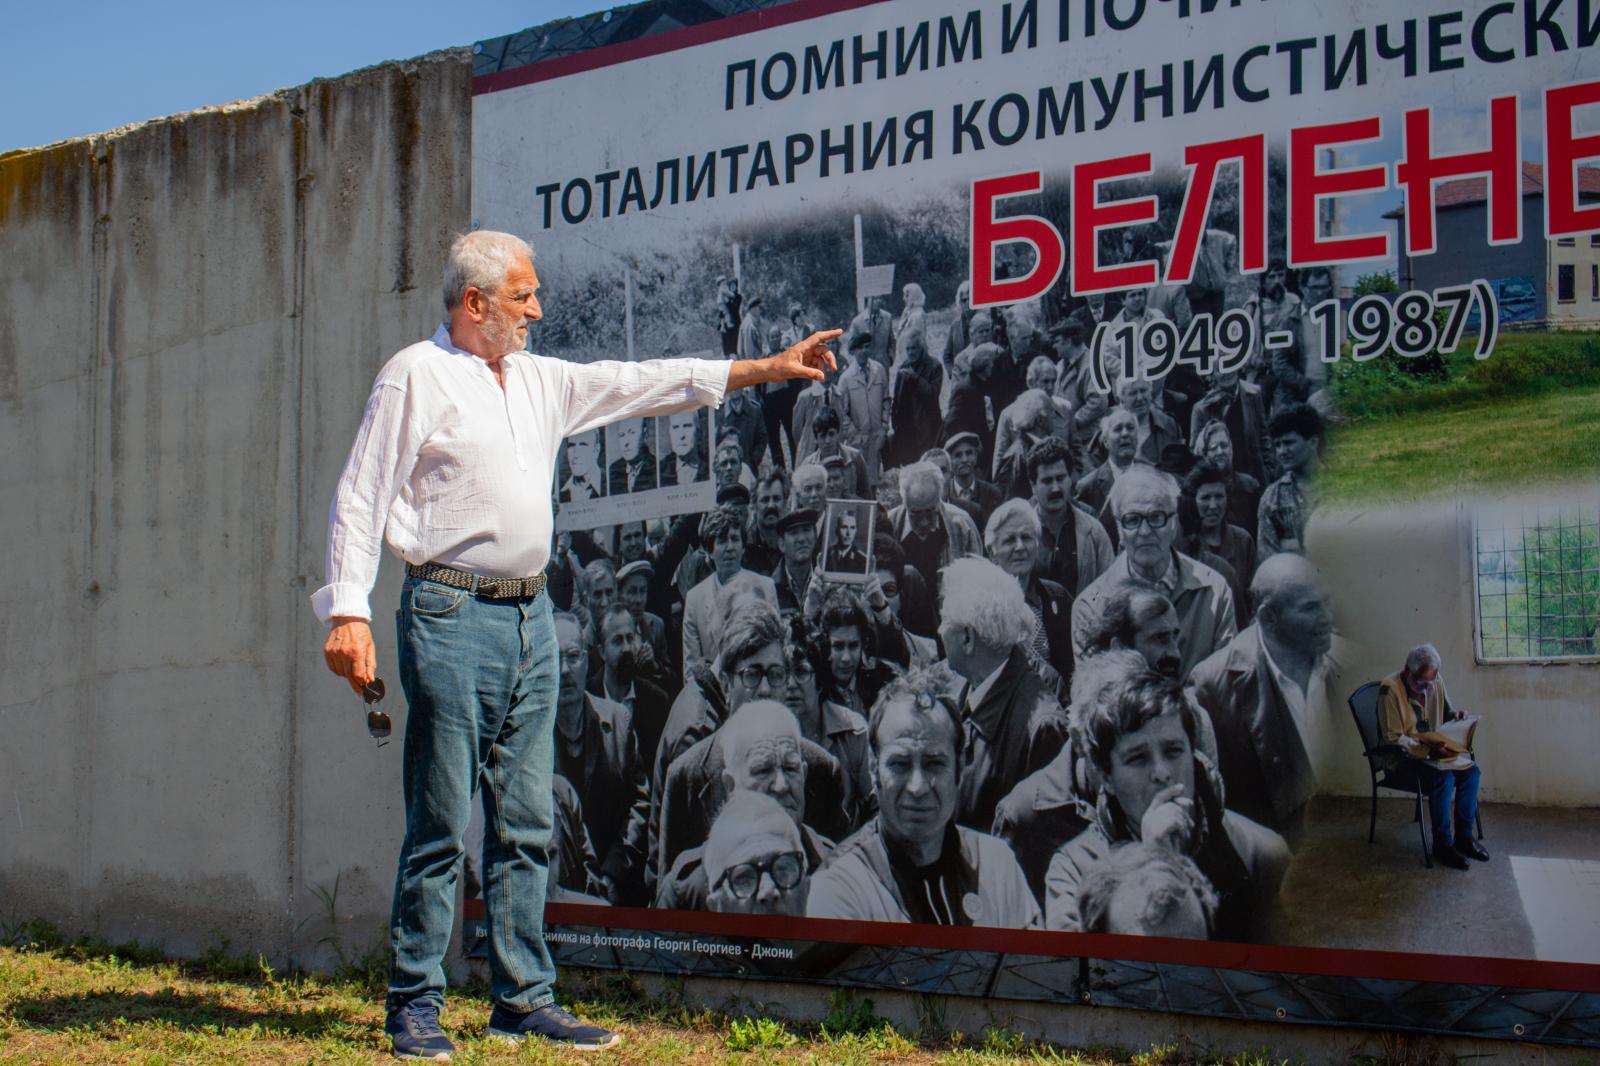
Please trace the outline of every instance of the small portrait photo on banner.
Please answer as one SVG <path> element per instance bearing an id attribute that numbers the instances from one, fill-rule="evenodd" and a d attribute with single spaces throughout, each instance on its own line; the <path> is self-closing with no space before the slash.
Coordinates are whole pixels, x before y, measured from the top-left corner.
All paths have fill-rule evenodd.
<path id="1" fill-rule="evenodd" d="M 561 466 L 557 478 L 559 502 L 568 503 L 596 499 L 607 495 L 606 481 L 605 442 L 602 429 L 594 429 L 568 437 L 561 454 Z"/>
<path id="2" fill-rule="evenodd" d="M 652 490 L 657 487 L 657 467 L 653 450 L 654 430 L 652 418 L 621 420 L 605 429 L 607 454 L 613 457 L 608 468 L 610 492 L 614 495 Z"/>
<path id="3" fill-rule="evenodd" d="M 656 454 L 659 458 L 659 486 L 665 488 L 709 480 L 712 473 L 708 445 L 710 439 L 706 409 L 682 412 L 654 419 L 657 431 Z"/>
<path id="4" fill-rule="evenodd" d="M 872 570 L 872 550 L 875 516 L 874 506 L 870 501 L 855 499 L 828 499 L 824 533 L 823 576 L 825 580 L 842 583 L 864 583 Z"/>

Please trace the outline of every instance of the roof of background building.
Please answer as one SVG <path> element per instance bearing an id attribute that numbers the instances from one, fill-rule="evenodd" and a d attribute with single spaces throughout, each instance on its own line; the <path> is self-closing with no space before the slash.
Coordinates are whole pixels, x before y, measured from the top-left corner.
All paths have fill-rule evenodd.
<path id="1" fill-rule="evenodd" d="M 1441 183 L 1435 190 L 1436 209 L 1467 206 L 1487 201 L 1488 177 L 1480 176 Z M 1522 165 L 1521 196 L 1542 196 L 1544 189 L 1543 169 L 1542 164 L 1524 161 Z M 1580 196 L 1600 196 L 1600 168 L 1580 167 L 1578 171 Z M 1403 205 L 1384 213 L 1384 218 L 1399 218 L 1405 215 Z"/>

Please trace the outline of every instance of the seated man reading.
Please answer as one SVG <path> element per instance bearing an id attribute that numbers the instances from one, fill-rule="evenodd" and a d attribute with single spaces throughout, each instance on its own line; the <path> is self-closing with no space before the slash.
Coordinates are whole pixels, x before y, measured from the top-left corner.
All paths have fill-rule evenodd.
<path id="1" fill-rule="evenodd" d="M 1386 743 L 1398 745 L 1411 757 L 1408 766 L 1418 776 L 1428 800 L 1430 819 L 1434 835 L 1433 859 L 1455 869 L 1468 869 L 1467 858 L 1487 862 L 1489 854 L 1472 834 L 1476 823 L 1480 770 L 1469 754 L 1457 754 L 1460 746 L 1448 747 L 1440 742 L 1439 729 L 1445 723 L 1465 718 L 1451 707 L 1440 675 L 1441 657 L 1434 645 L 1424 644 L 1410 650 L 1403 670 L 1382 680 L 1379 704 L 1379 723 Z"/>

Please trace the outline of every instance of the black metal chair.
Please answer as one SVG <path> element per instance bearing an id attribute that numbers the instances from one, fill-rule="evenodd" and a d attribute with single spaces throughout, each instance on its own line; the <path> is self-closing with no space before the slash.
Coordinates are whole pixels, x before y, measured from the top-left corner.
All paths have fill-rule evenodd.
<path id="1" fill-rule="evenodd" d="M 1405 751 L 1398 745 L 1383 743 L 1378 723 L 1378 704 L 1381 685 L 1377 682 L 1367 682 L 1359 687 L 1347 700 L 1360 734 L 1371 777 L 1371 812 L 1369 822 L 1369 844 L 1374 843 L 1377 814 L 1377 792 L 1380 787 L 1412 795 L 1414 802 L 1414 818 L 1418 826 L 1425 866 L 1431 868 L 1433 863 L 1428 835 L 1428 823 L 1424 815 L 1424 798 L 1420 778 L 1405 762 Z"/>

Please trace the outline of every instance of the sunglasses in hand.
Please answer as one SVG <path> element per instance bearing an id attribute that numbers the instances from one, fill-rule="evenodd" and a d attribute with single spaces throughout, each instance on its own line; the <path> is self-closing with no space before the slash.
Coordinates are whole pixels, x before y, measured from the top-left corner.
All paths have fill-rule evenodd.
<path id="1" fill-rule="evenodd" d="M 383 747 L 392 731 L 392 722 L 390 716 L 376 706 L 384 697 L 386 693 L 384 682 L 379 678 L 375 678 L 362 688 L 362 698 L 368 707 L 367 718 L 367 728 L 372 738 L 377 741 L 379 747 Z"/>

